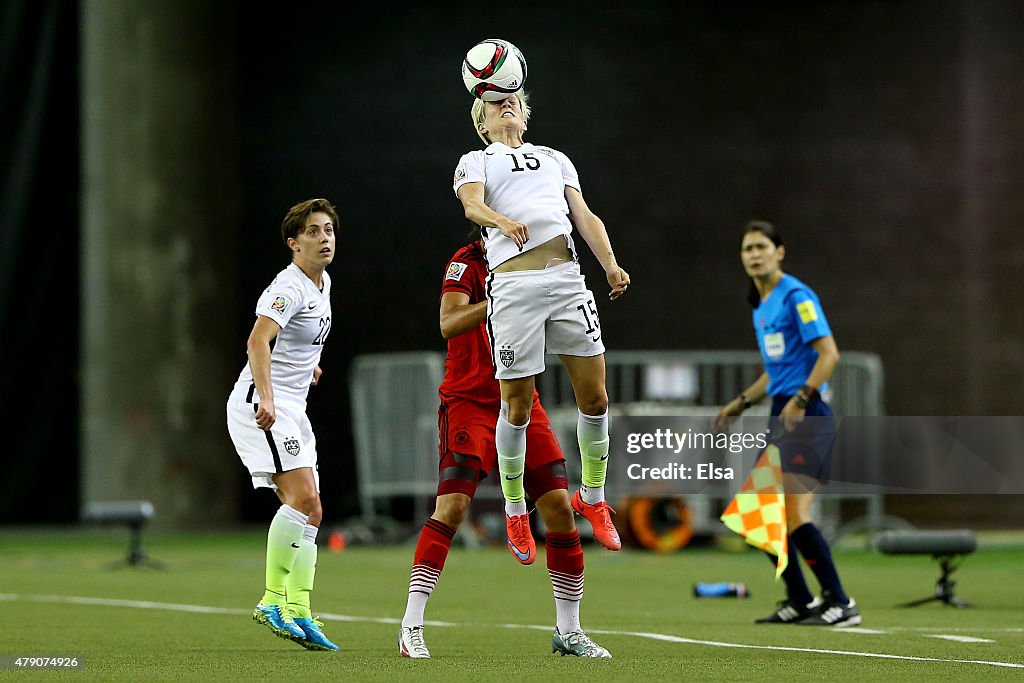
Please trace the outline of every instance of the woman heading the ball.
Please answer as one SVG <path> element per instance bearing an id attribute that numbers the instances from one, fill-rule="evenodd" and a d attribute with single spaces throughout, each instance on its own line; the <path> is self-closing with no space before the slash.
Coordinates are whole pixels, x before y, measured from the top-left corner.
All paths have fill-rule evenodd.
<path id="1" fill-rule="evenodd" d="M 431 656 L 424 640 L 425 609 L 449 557 L 451 544 L 482 481 L 494 467 L 497 456 L 494 443 L 494 426 L 500 403 L 500 389 L 494 374 L 491 350 L 485 327 L 487 308 L 485 284 L 488 273 L 482 243 L 478 240 L 457 250 L 446 265 L 442 281 L 439 319 L 441 332 L 448 342 L 444 376 L 438 390 L 439 478 L 434 512 L 423 526 L 417 542 L 410 577 L 406 609 L 397 641 L 401 655 L 412 658 L 427 658 Z M 530 445 L 523 480 L 530 497 L 535 501 L 546 528 L 546 559 L 555 605 L 556 625 L 551 639 L 553 652 L 580 657 L 611 658 L 609 651 L 593 642 L 581 627 L 580 609 L 584 591 L 584 555 L 569 498 L 565 460 L 542 403 L 535 393 L 527 437 Z"/>
<path id="2" fill-rule="evenodd" d="M 766 371 L 733 400 L 721 408 L 713 423 L 716 428 L 724 428 L 746 409 L 766 396 L 771 396 L 772 440 L 780 450 L 789 543 L 790 560 L 783 574 L 787 596 L 774 613 L 755 621 L 762 623 L 832 626 L 856 626 L 862 621 L 855 603 L 844 591 L 827 542 L 811 517 L 811 506 L 818 484 L 828 481 L 836 426 L 832 411 L 821 395 L 839 359 L 839 351 L 817 295 L 806 284 L 782 271 L 785 248 L 781 235 L 770 222 L 752 221 L 745 226 L 741 244 L 741 262 L 752 284 L 748 299 L 753 309 L 753 324 Z M 798 563 L 801 554 L 821 585 L 823 601 L 811 594 Z"/>
<path id="3" fill-rule="evenodd" d="M 625 294 L 631 278 L 618 264 L 603 221 L 585 203 L 577 173 L 570 159 L 559 151 L 523 141 L 531 111 L 526 93 L 520 92 L 497 101 L 474 100 L 471 110 L 473 126 L 487 148 L 462 155 L 455 172 L 454 189 L 463 206 L 466 218 L 480 226 L 489 270 L 487 329 L 502 400 L 494 434 L 505 508 L 509 550 L 523 565 L 534 562 L 537 547 L 531 533 L 523 483 L 528 427 L 535 388 L 535 377 L 545 370 L 545 353 L 558 354 L 569 376 L 579 411 L 577 433 L 582 462 L 582 485 L 572 498 L 572 508 L 591 522 L 597 542 L 613 551 L 622 547 L 604 493 L 609 447 L 609 421 L 602 336 L 595 300 L 580 270 L 572 235 L 574 225 L 605 271 L 612 301 Z"/>

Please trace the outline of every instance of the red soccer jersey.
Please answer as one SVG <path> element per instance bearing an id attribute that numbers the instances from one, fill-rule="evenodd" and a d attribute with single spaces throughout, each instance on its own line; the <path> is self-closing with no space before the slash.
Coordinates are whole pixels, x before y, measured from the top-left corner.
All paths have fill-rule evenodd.
<path id="1" fill-rule="evenodd" d="M 446 398 L 459 398 L 490 406 L 497 411 L 500 400 L 499 382 L 494 378 L 493 360 L 484 320 L 476 329 L 458 335 L 448 340 L 444 378 L 438 392 Z M 486 260 L 478 240 L 459 249 L 450 260 L 442 282 L 441 296 L 449 292 L 462 292 L 469 296 L 469 303 L 474 304 L 486 300 L 485 282 L 488 272 Z"/>

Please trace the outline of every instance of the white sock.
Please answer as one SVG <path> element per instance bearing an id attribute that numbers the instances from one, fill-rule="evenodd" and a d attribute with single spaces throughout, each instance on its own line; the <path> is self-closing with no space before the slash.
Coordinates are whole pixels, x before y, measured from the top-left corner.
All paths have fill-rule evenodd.
<path id="1" fill-rule="evenodd" d="M 581 486 L 580 493 L 581 493 L 581 497 L 585 503 L 592 505 L 605 500 L 604 486 L 594 487 Z"/>
<path id="2" fill-rule="evenodd" d="M 566 634 L 581 628 L 580 621 L 580 605 L 584 591 L 584 574 L 572 575 L 554 571 L 549 568 L 549 574 L 551 581 L 555 600 L 556 612 L 556 625 L 560 634 Z"/>
<path id="3" fill-rule="evenodd" d="M 429 594 L 419 593 L 411 593 L 408 595 L 407 608 L 401 624 L 403 628 L 410 627 L 423 626 L 425 610 L 429 598 Z"/>
<path id="4" fill-rule="evenodd" d="M 308 515 L 305 514 L 291 507 L 286 504 L 282 504 L 280 508 L 278 509 L 277 514 L 285 518 L 303 525 L 304 528 L 308 523 Z"/>
<path id="5" fill-rule="evenodd" d="M 580 613 L 580 601 L 576 600 L 564 600 L 555 598 L 556 612 L 556 625 L 560 634 L 564 635 L 573 631 L 581 630 Z"/>
<path id="6" fill-rule="evenodd" d="M 505 513 L 510 517 L 525 515 L 528 511 L 525 501 L 526 500 L 516 501 L 517 502 L 507 501 L 505 503 Z"/>
<path id="7" fill-rule="evenodd" d="M 427 603 L 440 575 L 440 571 L 422 564 L 417 564 L 412 567 L 409 585 L 409 591 L 406 611 L 402 621 L 402 627 L 422 626 L 424 622 L 424 614 Z"/>

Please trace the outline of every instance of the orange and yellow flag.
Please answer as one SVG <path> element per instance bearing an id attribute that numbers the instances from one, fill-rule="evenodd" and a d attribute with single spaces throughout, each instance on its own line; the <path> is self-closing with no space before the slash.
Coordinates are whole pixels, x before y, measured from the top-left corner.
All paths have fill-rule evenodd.
<path id="1" fill-rule="evenodd" d="M 759 458 L 747 479 L 720 518 L 727 527 L 742 536 L 748 544 L 777 556 L 776 580 L 780 577 L 788 563 L 788 535 L 780 454 L 776 445 L 769 445 Z"/>

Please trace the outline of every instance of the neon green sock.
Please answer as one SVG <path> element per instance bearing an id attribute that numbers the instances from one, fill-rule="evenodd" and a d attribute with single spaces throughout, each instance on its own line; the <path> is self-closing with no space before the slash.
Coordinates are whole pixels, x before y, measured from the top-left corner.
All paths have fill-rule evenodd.
<path id="1" fill-rule="evenodd" d="M 286 505 L 282 505 L 272 520 L 268 534 L 266 562 L 266 591 L 261 602 L 266 605 L 278 605 L 284 608 L 287 602 L 287 582 L 299 551 L 307 516 Z"/>
<path id="2" fill-rule="evenodd" d="M 303 536 L 291 573 L 287 576 L 287 605 L 288 611 L 293 618 L 312 618 L 310 603 L 310 595 L 314 585 L 315 572 L 318 550 L 315 540 L 318 528 L 307 524 Z"/>
<path id="3" fill-rule="evenodd" d="M 512 425 L 502 413 L 497 419 L 495 438 L 496 449 L 501 488 L 506 501 L 511 502 L 525 501 L 525 492 L 523 483 L 527 443 L 526 442 L 526 432 L 529 422 L 520 426 Z"/>
<path id="4" fill-rule="evenodd" d="M 609 421 L 607 412 L 601 415 L 593 416 L 579 412 L 577 434 L 581 457 L 582 475 L 582 484 L 589 488 L 603 487 L 606 480 L 607 464 L 610 440 L 608 434 Z"/>

